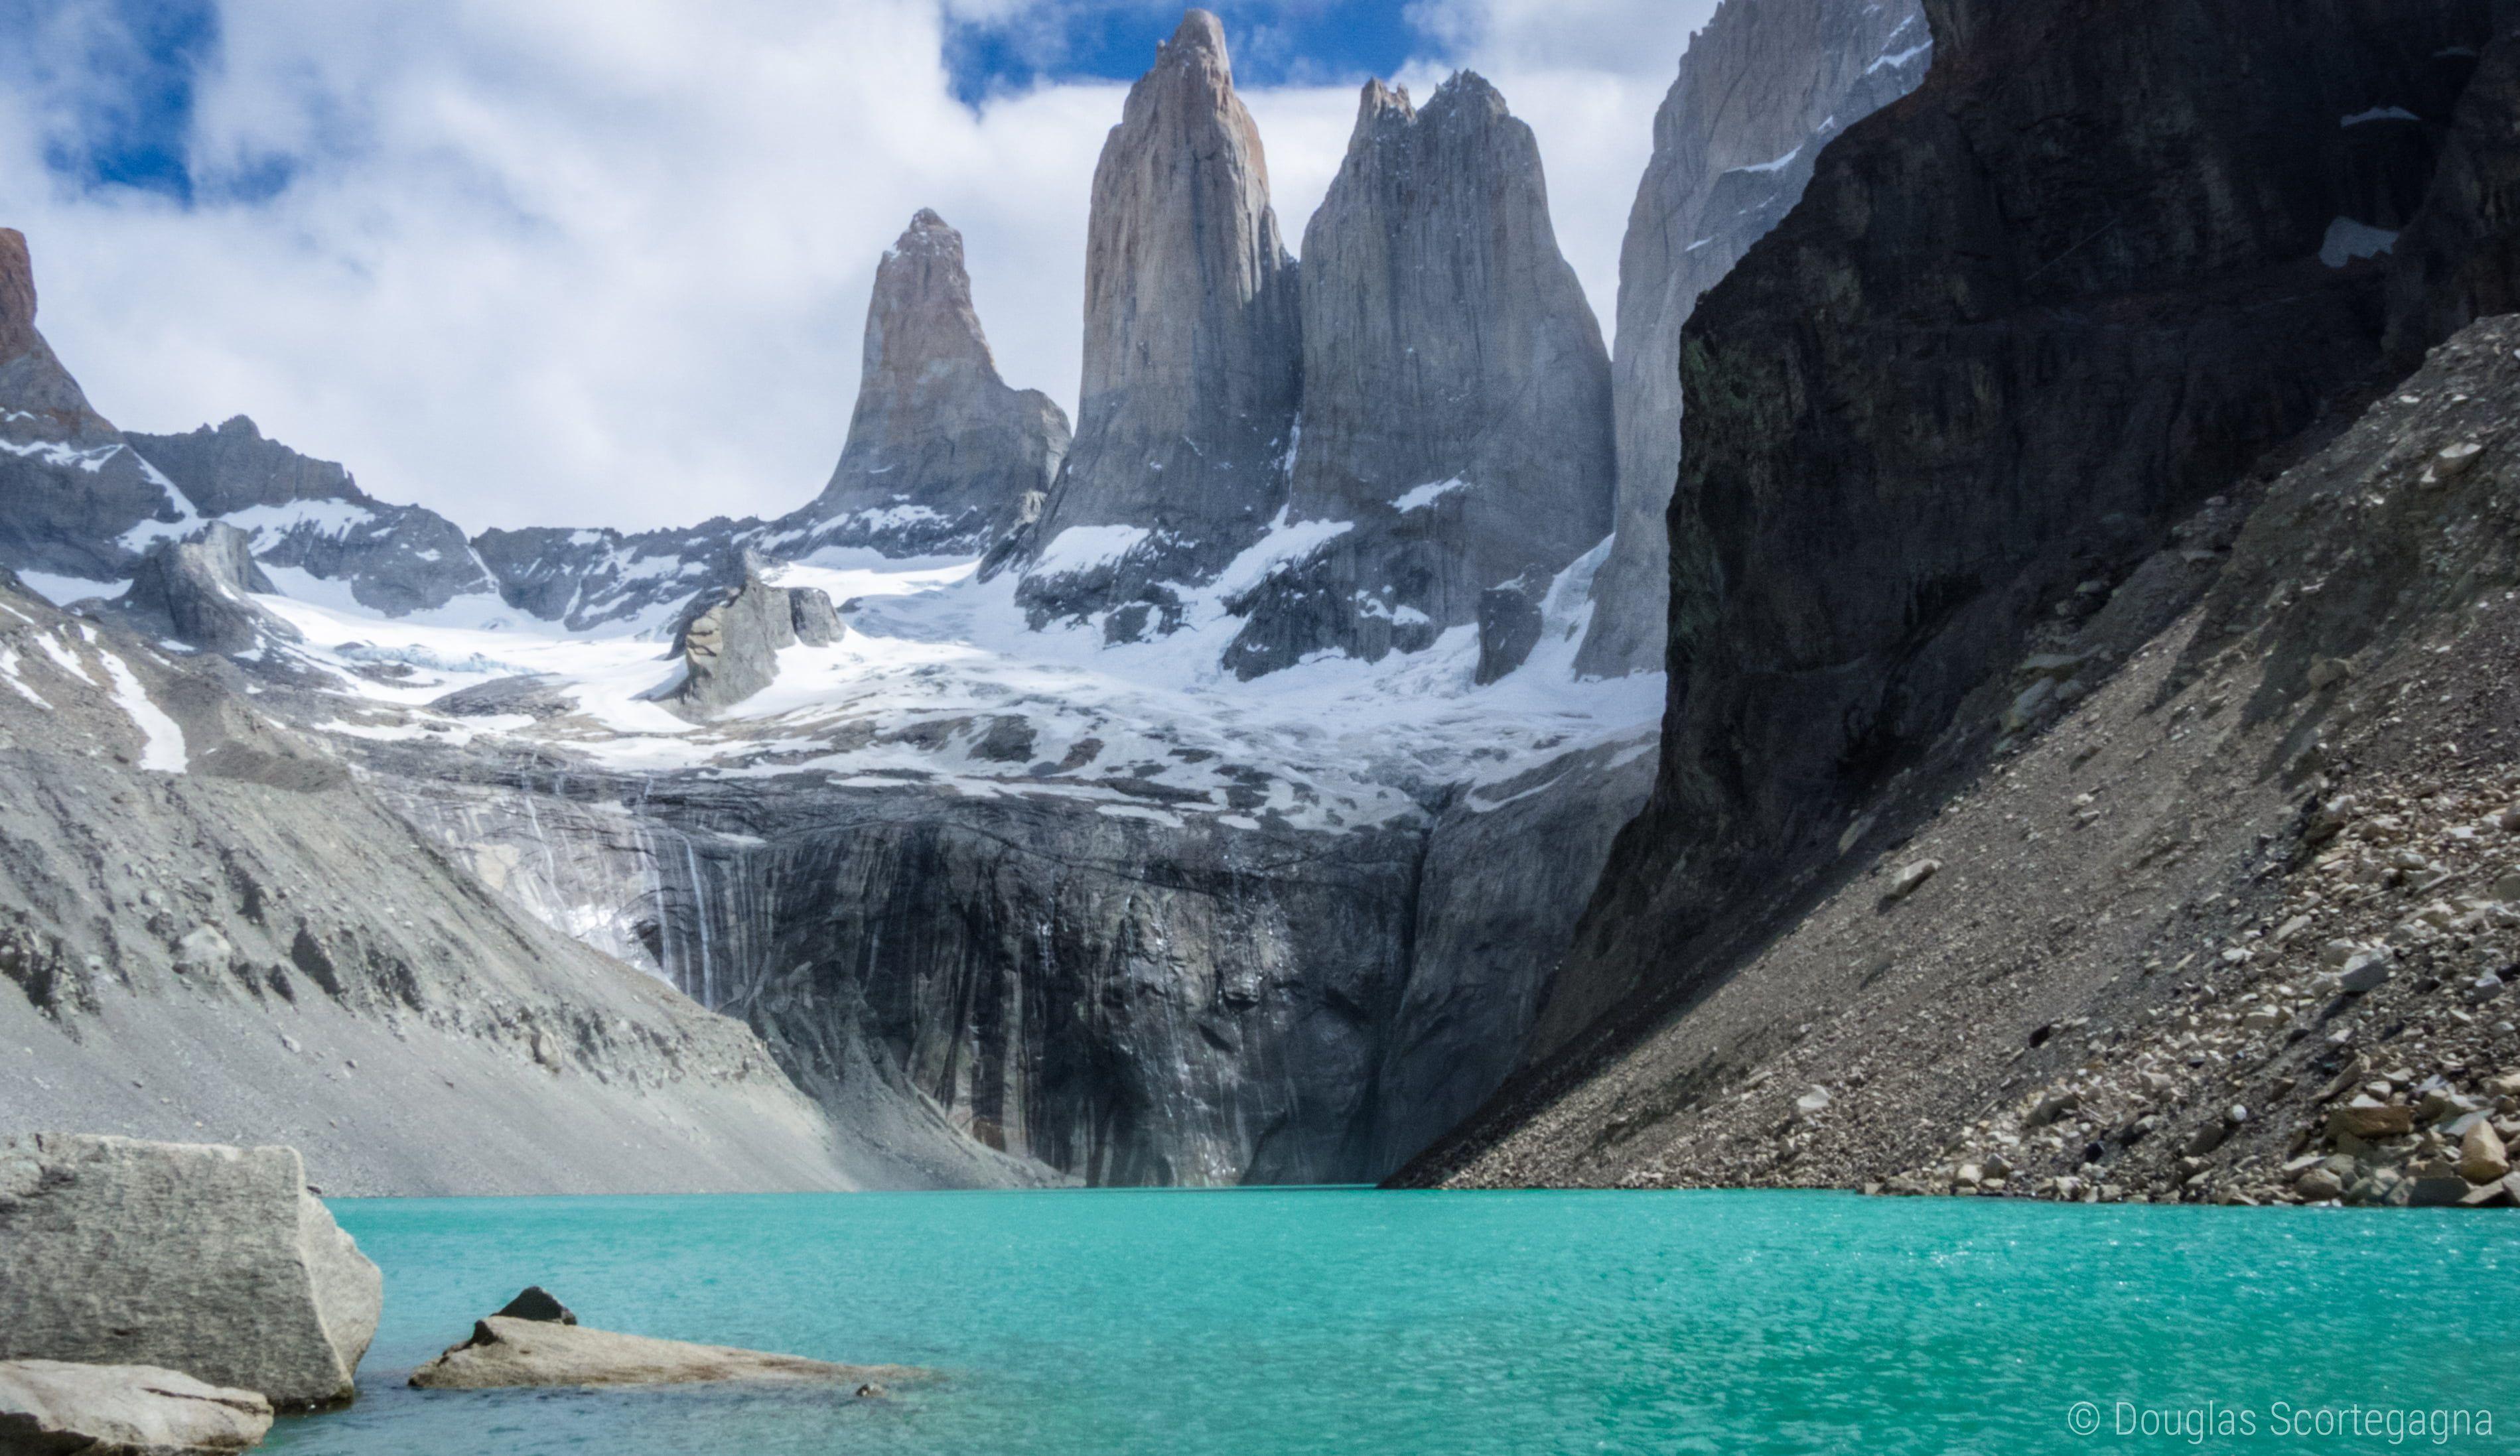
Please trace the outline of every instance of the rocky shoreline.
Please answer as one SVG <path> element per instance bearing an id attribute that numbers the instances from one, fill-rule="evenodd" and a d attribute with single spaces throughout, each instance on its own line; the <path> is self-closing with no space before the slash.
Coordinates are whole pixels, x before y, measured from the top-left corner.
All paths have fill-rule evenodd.
<path id="1" fill-rule="evenodd" d="M 382 1275 L 309 1188 L 296 1150 L 149 1142 L 123 1137 L 48 1133 L 0 1139 L 0 1456 L 216 1456 L 259 1444 L 277 1413 L 325 1411 L 348 1405 L 383 1305 Z M 896 1365 L 858 1365 L 596 1330 L 537 1286 L 475 1324 L 472 1335 L 417 1369 L 409 1383 L 434 1390 L 682 1385 L 730 1382 L 831 1385 L 871 1399 L 934 1373 Z"/>

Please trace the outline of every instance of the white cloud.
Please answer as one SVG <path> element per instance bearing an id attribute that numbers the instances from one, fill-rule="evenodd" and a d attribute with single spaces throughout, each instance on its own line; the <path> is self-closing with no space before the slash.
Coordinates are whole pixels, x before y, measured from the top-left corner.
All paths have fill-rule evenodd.
<path id="1" fill-rule="evenodd" d="M 967 234 L 977 304 L 1009 380 L 1073 403 L 1078 367 L 1085 208 L 1094 160 L 1123 96 L 1118 85 L 1063 85 L 993 100 L 976 113 L 952 100 L 941 63 L 938 0 L 753 0 L 736 7 L 674 0 L 255 0 L 226 5 L 222 68 L 205 79 L 193 152 L 197 174 L 249 176 L 276 154 L 295 159 L 291 184 L 265 201 L 180 208 L 148 194 L 69 194 L 40 164 L 47 120 L 25 87 L 0 87 L 0 221 L 26 230 L 35 253 L 46 331 L 103 412 L 131 428 L 170 431 L 243 411 L 297 449 L 345 462 L 377 495 L 436 506 L 469 527 L 537 523 L 655 525 L 791 507 L 820 487 L 845 432 L 873 264 L 918 206 L 933 206 Z M 1535 0 L 1461 0 L 1433 31 L 1497 83 L 1541 137 L 1560 238 L 1607 324 L 1624 217 L 1681 42 L 1662 5 L 1588 0 L 1565 27 L 1621 30 L 1625 43 L 1553 38 Z M 1290 246 L 1336 168 L 1355 104 L 1345 86 L 1251 92 Z M 1422 92 L 1449 66 L 1417 62 L 1406 74 Z"/>

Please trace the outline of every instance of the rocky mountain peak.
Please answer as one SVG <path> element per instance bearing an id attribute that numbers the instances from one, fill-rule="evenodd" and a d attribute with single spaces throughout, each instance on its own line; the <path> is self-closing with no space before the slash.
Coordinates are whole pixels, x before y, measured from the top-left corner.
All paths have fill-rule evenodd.
<path id="1" fill-rule="evenodd" d="M 1532 619 L 1551 579 L 1610 534 L 1613 470 L 1608 353 L 1578 281 L 1556 246 L 1536 138 L 1486 80 L 1465 70 L 1446 81 L 1420 110 L 1379 81 L 1365 86 L 1346 157 L 1304 237 L 1302 303 L 1304 425 L 1291 470 L 1289 512 L 1292 520 L 1346 523 L 1313 554 L 1269 578 L 1232 606 L 1247 619 L 1227 659 L 1245 678 L 1281 668 L 1326 648 L 1371 659 L 1430 645 L 1444 629 L 1479 620 L 1482 595 L 1510 583 L 1526 595 L 1520 611 L 1490 605 L 1496 621 Z M 1492 669 L 1508 672 L 1521 656 L 1501 651 Z"/>
<path id="2" fill-rule="evenodd" d="M 1221 26 L 1213 16 L 1193 10 L 1132 90 L 1097 165 L 1089 223 L 1083 373 L 1076 445 L 1035 529 L 1022 596 L 1035 618 L 1079 617 L 1133 603 L 1142 608 L 1104 626 L 1116 636 L 1135 636 L 1156 616 L 1176 621 L 1180 603 L 1165 583 L 1206 580 L 1258 536 L 1284 498 L 1284 461 L 1299 402 L 1301 356 L 1297 276 L 1270 203 L 1266 161 L 1256 126 L 1235 92 Z M 1120 551 L 1059 546 L 1061 535 L 1081 528 L 1099 543 L 1127 543 Z"/>
<path id="3" fill-rule="evenodd" d="M 895 555 L 978 553 L 1012 524 L 1028 501 L 1046 492 L 1069 447 L 1070 432 L 1064 413 L 1043 393 L 1011 388 L 999 375 L 973 303 L 962 236 L 934 211 L 922 207 L 878 264 L 865 328 L 860 386 L 841 458 L 822 495 L 801 511 L 773 525 L 771 542 L 788 552 L 826 546 L 869 546 Z"/>

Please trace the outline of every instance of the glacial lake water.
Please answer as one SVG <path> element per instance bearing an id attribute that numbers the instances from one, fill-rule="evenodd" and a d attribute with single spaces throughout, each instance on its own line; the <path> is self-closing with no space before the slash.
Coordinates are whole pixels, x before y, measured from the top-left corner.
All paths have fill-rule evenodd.
<path id="1" fill-rule="evenodd" d="M 1774 1193 L 1414 1193 L 1239 1190 L 336 1202 L 334 1211 L 386 1274 L 385 1317 L 348 1411 L 281 1422 L 266 1450 L 366 1456 L 945 1453 L 965 1456 L 1334 1453 L 1826 1452 L 2520 1450 L 2520 1216 L 2504 1213 L 2118 1207 Z M 933 1366 L 946 1378 L 877 1402 L 792 1391 L 428 1392 L 405 1388 L 408 1372 L 527 1283 L 548 1285 L 594 1326 L 855 1361 Z M 2292 1425 L 2355 1406 L 2493 1413 L 2494 1433 L 2320 1437 Z M 2254 1432 L 2191 1441 L 2182 1431 L 2242 1410 Z"/>

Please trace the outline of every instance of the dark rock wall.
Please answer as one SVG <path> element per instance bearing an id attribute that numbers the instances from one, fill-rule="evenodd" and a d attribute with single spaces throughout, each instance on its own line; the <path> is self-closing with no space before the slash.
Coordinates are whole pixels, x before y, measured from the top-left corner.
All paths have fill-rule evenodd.
<path id="1" fill-rule="evenodd" d="M 2157 0 L 2144 4 L 1952 0 L 1929 6 L 1938 59 L 1922 89 L 1851 131 L 1825 154 L 1802 204 L 1697 306 L 1682 343 L 1688 451 L 1667 523 L 1674 549 L 1663 765 L 1651 804 L 1621 839 L 1544 1017 L 1540 1046 L 1558 1044 L 1640 990 L 1682 995 L 1701 969 L 1690 948 L 1778 873 L 1830 854 L 1857 800 L 1944 724 L 1962 695 L 2012 657 L 2026 623 L 2154 544 L 2166 524 L 2373 375 L 2382 356 L 2384 264 L 2336 252 L 2340 227 L 2403 229 L 2422 199 L 2452 109 L 2489 30 L 2479 0 Z M 2418 119 L 2348 125 L 2345 119 L 2393 108 Z"/>

